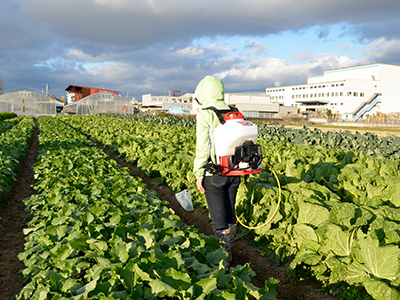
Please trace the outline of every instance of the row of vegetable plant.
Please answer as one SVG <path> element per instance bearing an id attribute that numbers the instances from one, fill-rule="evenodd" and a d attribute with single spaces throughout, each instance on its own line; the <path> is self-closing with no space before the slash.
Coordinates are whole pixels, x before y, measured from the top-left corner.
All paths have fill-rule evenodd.
<path id="1" fill-rule="evenodd" d="M 331 286 L 347 284 L 357 286 L 363 286 L 374 299 L 400 299 L 399 289 L 400 225 L 400 210 L 396 187 L 400 181 L 399 159 L 378 159 L 359 152 L 343 152 L 321 147 L 313 147 L 261 140 L 266 161 L 273 166 L 279 177 L 282 188 L 282 203 L 278 215 L 274 218 L 272 223 L 252 233 L 247 232 L 247 236 L 253 236 L 260 248 L 276 262 L 283 261 L 294 258 L 290 266 L 292 270 L 303 264 L 310 266 L 316 277 Z M 254 176 L 250 182 L 250 189 L 241 188 L 239 198 L 248 200 L 239 202 L 237 210 L 250 225 L 262 224 L 276 204 L 277 194 L 274 177 L 269 172 L 263 172 L 258 176 Z"/>
<path id="2" fill-rule="evenodd" d="M 144 122 L 141 120 L 93 116 L 72 116 L 60 115 L 56 117 L 74 127 L 111 150 L 120 154 L 128 162 L 136 164 L 147 176 L 161 176 L 166 184 L 167 184 L 176 192 L 188 187 L 192 187 L 195 179 L 191 171 L 192 161 L 195 154 L 195 138 L 194 129 L 149 122 Z"/>
<path id="3" fill-rule="evenodd" d="M 26 234 L 25 251 L 18 256 L 26 266 L 23 273 L 29 281 L 15 298 L 20 299 L 170 299 L 235 299 L 240 295 L 241 299 L 276 299 L 275 287 L 277 283 L 273 280 L 268 281 L 263 289 L 255 288 L 250 281 L 254 274 L 248 265 L 227 269 L 222 262 L 227 256 L 216 238 L 202 235 L 192 227 L 184 227 L 178 217 L 172 213 L 153 191 L 148 190 L 141 180 L 132 176 L 127 168 L 122 168 L 93 143 L 70 127 L 51 117 L 38 118 L 40 130 L 38 160 L 34 167 L 36 182 L 33 187 L 39 192 L 24 201 L 31 215 Z"/>
<path id="4" fill-rule="evenodd" d="M 133 120 L 149 122 L 160 124 L 169 125 L 171 125 L 183 127 L 195 128 L 196 124 L 196 119 L 190 116 L 185 117 L 181 116 L 175 116 L 171 115 L 167 117 L 168 116 L 163 116 L 155 115 L 151 116 L 138 114 L 116 114 L 109 113 L 105 114 L 101 114 L 101 115 Z"/>
<path id="5" fill-rule="evenodd" d="M 9 203 L 4 193 L 8 193 L 14 182 L 17 172 L 21 167 L 20 160 L 25 159 L 25 155 L 29 147 L 29 143 L 33 137 L 36 125 L 33 117 L 20 117 L 23 119 L 18 118 L 14 119 L 18 124 L 16 125 L 11 121 L 12 126 L 0 135 L 0 200 L 4 203 Z"/>
<path id="6" fill-rule="evenodd" d="M 5 121 L 0 121 L 0 134 L 1 134 L 5 132 L 10 129 L 21 121 L 23 117 L 21 116 L 22 117 L 17 117 L 4 120 Z"/>
<path id="7" fill-rule="evenodd" d="M 392 157 L 400 158 L 400 137 L 390 134 L 385 137 L 381 137 L 376 134 L 369 132 L 363 133 L 357 132 L 354 134 L 347 130 L 343 131 L 330 131 L 324 132 L 317 128 L 313 130 L 305 126 L 301 129 L 297 129 L 283 126 L 269 126 L 265 124 L 258 125 L 260 138 L 275 141 L 287 141 L 291 143 L 315 146 L 322 146 L 327 148 L 338 149 L 346 151 L 360 151 L 369 155 L 385 157 L 389 158 Z"/>
<path id="8" fill-rule="evenodd" d="M 8 119 L 14 118 L 17 117 L 17 114 L 13 112 L 0 112 L 0 122 L 5 120 Z"/>
<path id="9" fill-rule="evenodd" d="M 370 152 L 339 150 L 328 147 L 306 145 L 260 138 L 259 143 L 263 146 L 264 158 L 278 173 L 282 189 L 282 204 L 278 214 L 271 223 L 258 230 L 250 231 L 240 228 L 239 235 L 255 241 L 265 255 L 269 255 L 276 263 L 292 260 L 289 271 L 304 265 L 309 266 L 318 279 L 332 286 L 362 286 L 376 299 L 400 299 L 399 277 L 400 213 L 399 207 L 400 161 L 396 158 L 371 157 Z M 77 117 L 66 117 L 64 120 L 117 151 L 129 161 L 134 162 L 149 172 L 160 175 L 177 190 L 184 187 L 191 187 L 194 181 L 191 172 L 194 153 L 195 137 L 194 130 L 190 129 L 185 130 L 143 122 L 95 117 Z M 275 210 L 278 193 L 276 182 L 268 168 L 264 168 L 260 175 L 252 176 L 248 187 L 241 185 L 238 197 L 237 212 L 242 221 L 250 225 L 263 224 Z M 195 202 L 205 204 L 198 192 L 192 189 Z M 173 165 L 177 156 L 180 169 L 168 168 Z M 176 186 L 174 178 L 182 184 Z"/>

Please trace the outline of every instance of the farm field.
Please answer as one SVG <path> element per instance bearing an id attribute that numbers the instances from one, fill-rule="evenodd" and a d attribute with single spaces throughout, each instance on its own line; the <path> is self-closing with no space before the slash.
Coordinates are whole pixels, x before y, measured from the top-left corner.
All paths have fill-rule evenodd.
<path id="1" fill-rule="evenodd" d="M 353 251 L 346 243 L 328 253 L 329 236 L 323 233 L 329 228 L 340 242 L 348 238 L 355 248 L 363 249 L 364 244 L 356 244 L 357 239 L 372 243 L 374 239 L 381 241 L 374 251 L 383 257 L 394 257 L 398 254 L 392 246 L 398 243 L 395 233 L 390 228 L 397 222 L 394 216 L 388 216 L 388 208 L 384 219 L 376 209 L 379 205 L 397 206 L 389 188 L 378 182 L 363 184 L 360 178 L 357 185 L 347 184 L 346 178 L 340 178 L 339 174 L 350 176 L 352 170 L 363 167 L 353 165 L 359 160 L 369 165 L 371 172 L 378 172 L 383 182 L 391 177 L 394 185 L 397 174 L 394 165 L 385 170 L 389 177 L 382 173 L 381 166 L 395 163 L 388 158 L 372 159 L 368 161 L 363 155 L 347 151 L 338 156 L 337 151 L 326 147 L 311 150 L 297 139 L 292 149 L 283 141 L 273 142 L 269 132 L 261 130 L 262 138 L 269 141 L 262 144 L 263 149 L 268 149 L 266 159 L 276 170 L 283 185 L 283 204 L 276 219 L 269 226 L 254 232 L 239 229 L 241 240 L 236 243 L 234 251 L 234 267 L 249 263 L 256 275 L 251 281 L 259 288 L 263 288 L 265 281 L 272 277 L 280 281 L 277 288 L 278 299 L 338 299 L 333 296 L 325 295 L 319 291 L 321 284 L 314 279 L 309 279 L 310 275 L 302 276 L 305 266 L 322 282 L 336 282 L 335 288 L 344 287 L 340 283 L 346 282 L 346 261 L 355 267 L 354 271 L 358 278 L 351 283 L 368 289 L 370 284 L 382 295 L 392 295 L 397 300 L 396 283 L 391 281 L 398 271 L 397 267 L 374 271 L 375 265 L 364 265 L 362 250 Z M 55 122 L 68 124 L 77 130 L 75 134 L 82 133 L 100 145 L 101 149 L 122 166 L 126 167 L 133 176 L 140 176 L 150 189 L 157 191 L 160 199 L 169 203 L 168 207 L 173 209 L 185 225 L 193 225 L 206 235 L 211 235 L 211 228 L 202 196 L 192 189 L 196 207 L 195 213 L 184 212 L 172 194 L 184 188 L 191 188 L 190 162 L 193 158 L 193 149 L 186 145 L 194 145 L 193 128 L 187 127 L 168 129 L 166 124 L 145 126 L 144 122 L 114 118 L 99 117 L 59 116 Z M 241 189 L 237 208 L 239 217 L 253 226 L 264 221 L 276 201 L 277 191 L 273 178 L 266 169 L 261 176 L 253 179 L 249 190 Z M 33 174 L 27 174 L 34 161 L 37 142 L 34 138 L 26 162 L 26 167 L 7 196 L 11 205 L 1 205 L 1 218 L 18 213 L 17 204 L 30 195 L 16 195 L 29 186 L 31 196 L 36 193 L 27 182 L 33 182 Z M 364 139 L 363 151 L 379 156 L 376 145 L 387 145 L 394 157 L 398 151 L 396 138 L 384 141 L 376 140 L 372 151 Z M 19 222 L 16 216 L 8 219 L 15 225 L 7 229 L 2 221 L 2 232 L 20 231 L 27 214 L 21 206 Z M 5 269 L 16 275 L 21 266 L 17 260 L 6 260 L 2 254 L 2 266 L 9 262 L 10 266 Z M 0 298 L 5 299 L 17 292 L 22 282 L 15 276 L 15 280 L 7 282 L 14 285 L 14 290 Z M 308 211 L 315 209 L 330 221 L 322 226 L 323 220 L 311 217 Z M 345 199 L 346 209 L 354 214 L 340 214 L 338 203 Z M 24 242 L 4 249 L 15 248 L 15 254 L 22 252 Z M 296 134 L 285 132 L 286 136 L 307 136 L 308 132 Z M 350 148 L 355 146 L 355 142 L 348 137 L 345 141 Z M 386 201 L 384 202 L 375 195 L 384 192 Z M 292 278 L 285 274 L 288 267 L 296 277 Z M 367 236 L 369 228 L 376 231 L 375 236 Z M 312 138 L 317 143 L 321 138 L 318 134 Z M 5 280 L 12 277 L 2 276 L 2 287 Z M 25 184 L 19 184 L 27 173 Z M 337 148 L 333 139 L 329 146 Z M 377 228 L 381 228 L 383 232 L 378 235 Z M 395 208 L 389 213 L 396 214 Z M 301 157 L 296 157 L 296 153 L 301 153 Z M 271 129 L 275 138 L 277 133 Z M 36 179 L 42 175 L 37 172 Z M 362 275 L 366 273 L 371 280 Z M 297 209 L 292 209 L 294 202 Z M 256 210 L 264 213 L 255 214 Z M 251 199 L 251 203 L 244 199 Z"/>
<path id="2" fill-rule="evenodd" d="M 363 127 L 359 128 L 349 127 L 342 127 L 323 125 L 317 126 L 319 125 L 307 125 L 308 128 L 312 130 L 316 128 L 324 132 L 333 131 L 348 131 L 355 135 L 357 131 L 358 133 L 365 134 L 366 132 L 370 132 L 376 134 L 377 136 L 384 137 L 388 135 L 386 134 L 391 134 L 396 136 L 400 136 L 400 128 L 389 128 L 369 127 L 365 128 Z M 287 127 L 296 129 L 300 129 L 304 126 L 288 124 L 284 126 Z"/>

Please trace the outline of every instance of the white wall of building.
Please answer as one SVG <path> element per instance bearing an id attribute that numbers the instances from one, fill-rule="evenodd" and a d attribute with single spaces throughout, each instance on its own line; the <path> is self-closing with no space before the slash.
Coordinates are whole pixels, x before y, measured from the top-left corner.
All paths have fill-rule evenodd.
<path id="1" fill-rule="evenodd" d="M 193 108 L 193 94 L 189 93 L 182 96 L 168 96 L 170 95 L 159 96 L 148 94 L 142 95 L 142 108 L 144 111 L 157 110 L 163 110 L 168 111 L 172 107 L 180 107 L 187 112 L 191 113 L 190 112 Z"/>
<path id="2" fill-rule="evenodd" d="M 296 106 L 302 111 L 330 110 L 334 113 L 340 114 L 343 119 L 352 120 L 353 112 L 362 104 L 370 99 L 375 93 L 379 94 L 378 98 L 381 103 L 376 104 L 368 113 L 370 114 L 378 112 L 386 113 L 395 112 L 400 112 L 400 66 L 387 64 L 377 63 L 346 68 L 327 70 L 322 75 L 308 76 L 307 84 L 279 87 L 268 87 L 265 92 L 271 96 L 271 102 L 275 102 L 283 104 L 286 106 Z"/>
<path id="3" fill-rule="evenodd" d="M 260 118 L 269 117 L 276 117 L 279 113 L 283 111 L 287 114 L 289 113 L 293 114 L 297 114 L 297 108 L 283 108 L 279 103 L 271 101 L 271 97 L 266 94 L 241 94 L 225 93 L 224 99 L 227 104 L 236 107 L 247 117 L 256 117 Z M 203 107 L 193 100 L 193 93 L 188 93 L 180 97 L 168 96 L 157 96 L 149 94 L 142 95 L 142 111 L 161 110 L 167 111 L 173 107 L 181 107 L 190 114 L 196 115 Z"/>

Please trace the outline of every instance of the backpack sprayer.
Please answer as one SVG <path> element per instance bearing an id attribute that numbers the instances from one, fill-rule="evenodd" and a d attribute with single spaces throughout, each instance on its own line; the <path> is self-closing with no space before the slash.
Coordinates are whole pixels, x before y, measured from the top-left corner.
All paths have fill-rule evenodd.
<path id="1" fill-rule="evenodd" d="M 216 160 L 216 164 L 209 161 L 205 168 L 206 171 L 214 175 L 231 176 L 236 176 L 253 174 L 261 172 L 262 159 L 261 146 L 256 143 L 258 135 L 258 130 L 256 125 L 249 121 L 246 121 L 242 113 L 238 111 L 231 111 L 226 113 L 221 124 L 214 129 L 214 137 Z"/>
<path id="2" fill-rule="evenodd" d="M 279 180 L 274 170 L 262 158 L 261 146 L 256 143 L 258 135 L 258 129 L 256 125 L 251 122 L 244 119 L 244 115 L 238 111 L 220 111 L 213 107 L 203 108 L 209 109 L 214 111 L 217 115 L 221 124 L 214 129 L 214 139 L 216 159 L 216 164 L 209 161 L 205 167 L 205 170 L 212 175 L 229 176 L 237 176 L 255 174 L 261 172 L 262 163 L 266 164 L 275 176 L 278 185 L 279 193 L 277 207 L 272 215 L 264 224 L 254 227 L 247 226 L 241 222 L 237 215 L 236 216 L 239 223 L 244 227 L 248 229 L 260 229 L 269 223 L 275 216 L 279 208 L 281 200 L 281 189 Z M 190 196 L 190 190 L 187 189 L 180 192 L 175 195 L 183 208 L 189 211 L 193 211 L 193 207 Z M 221 113 L 226 113 L 223 118 Z"/>

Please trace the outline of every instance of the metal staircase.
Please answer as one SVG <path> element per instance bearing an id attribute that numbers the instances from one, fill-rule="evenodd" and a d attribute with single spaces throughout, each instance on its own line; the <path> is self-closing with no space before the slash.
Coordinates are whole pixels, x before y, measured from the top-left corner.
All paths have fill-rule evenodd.
<path id="1" fill-rule="evenodd" d="M 365 114 L 365 113 L 370 111 L 376 104 L 381 102 L 378 96 L 382 95 L 379 93 L 375 93 L 366 101 L 361 103 L 352 113 L 353 117 L 352 121 L 356 121 Z"/>

